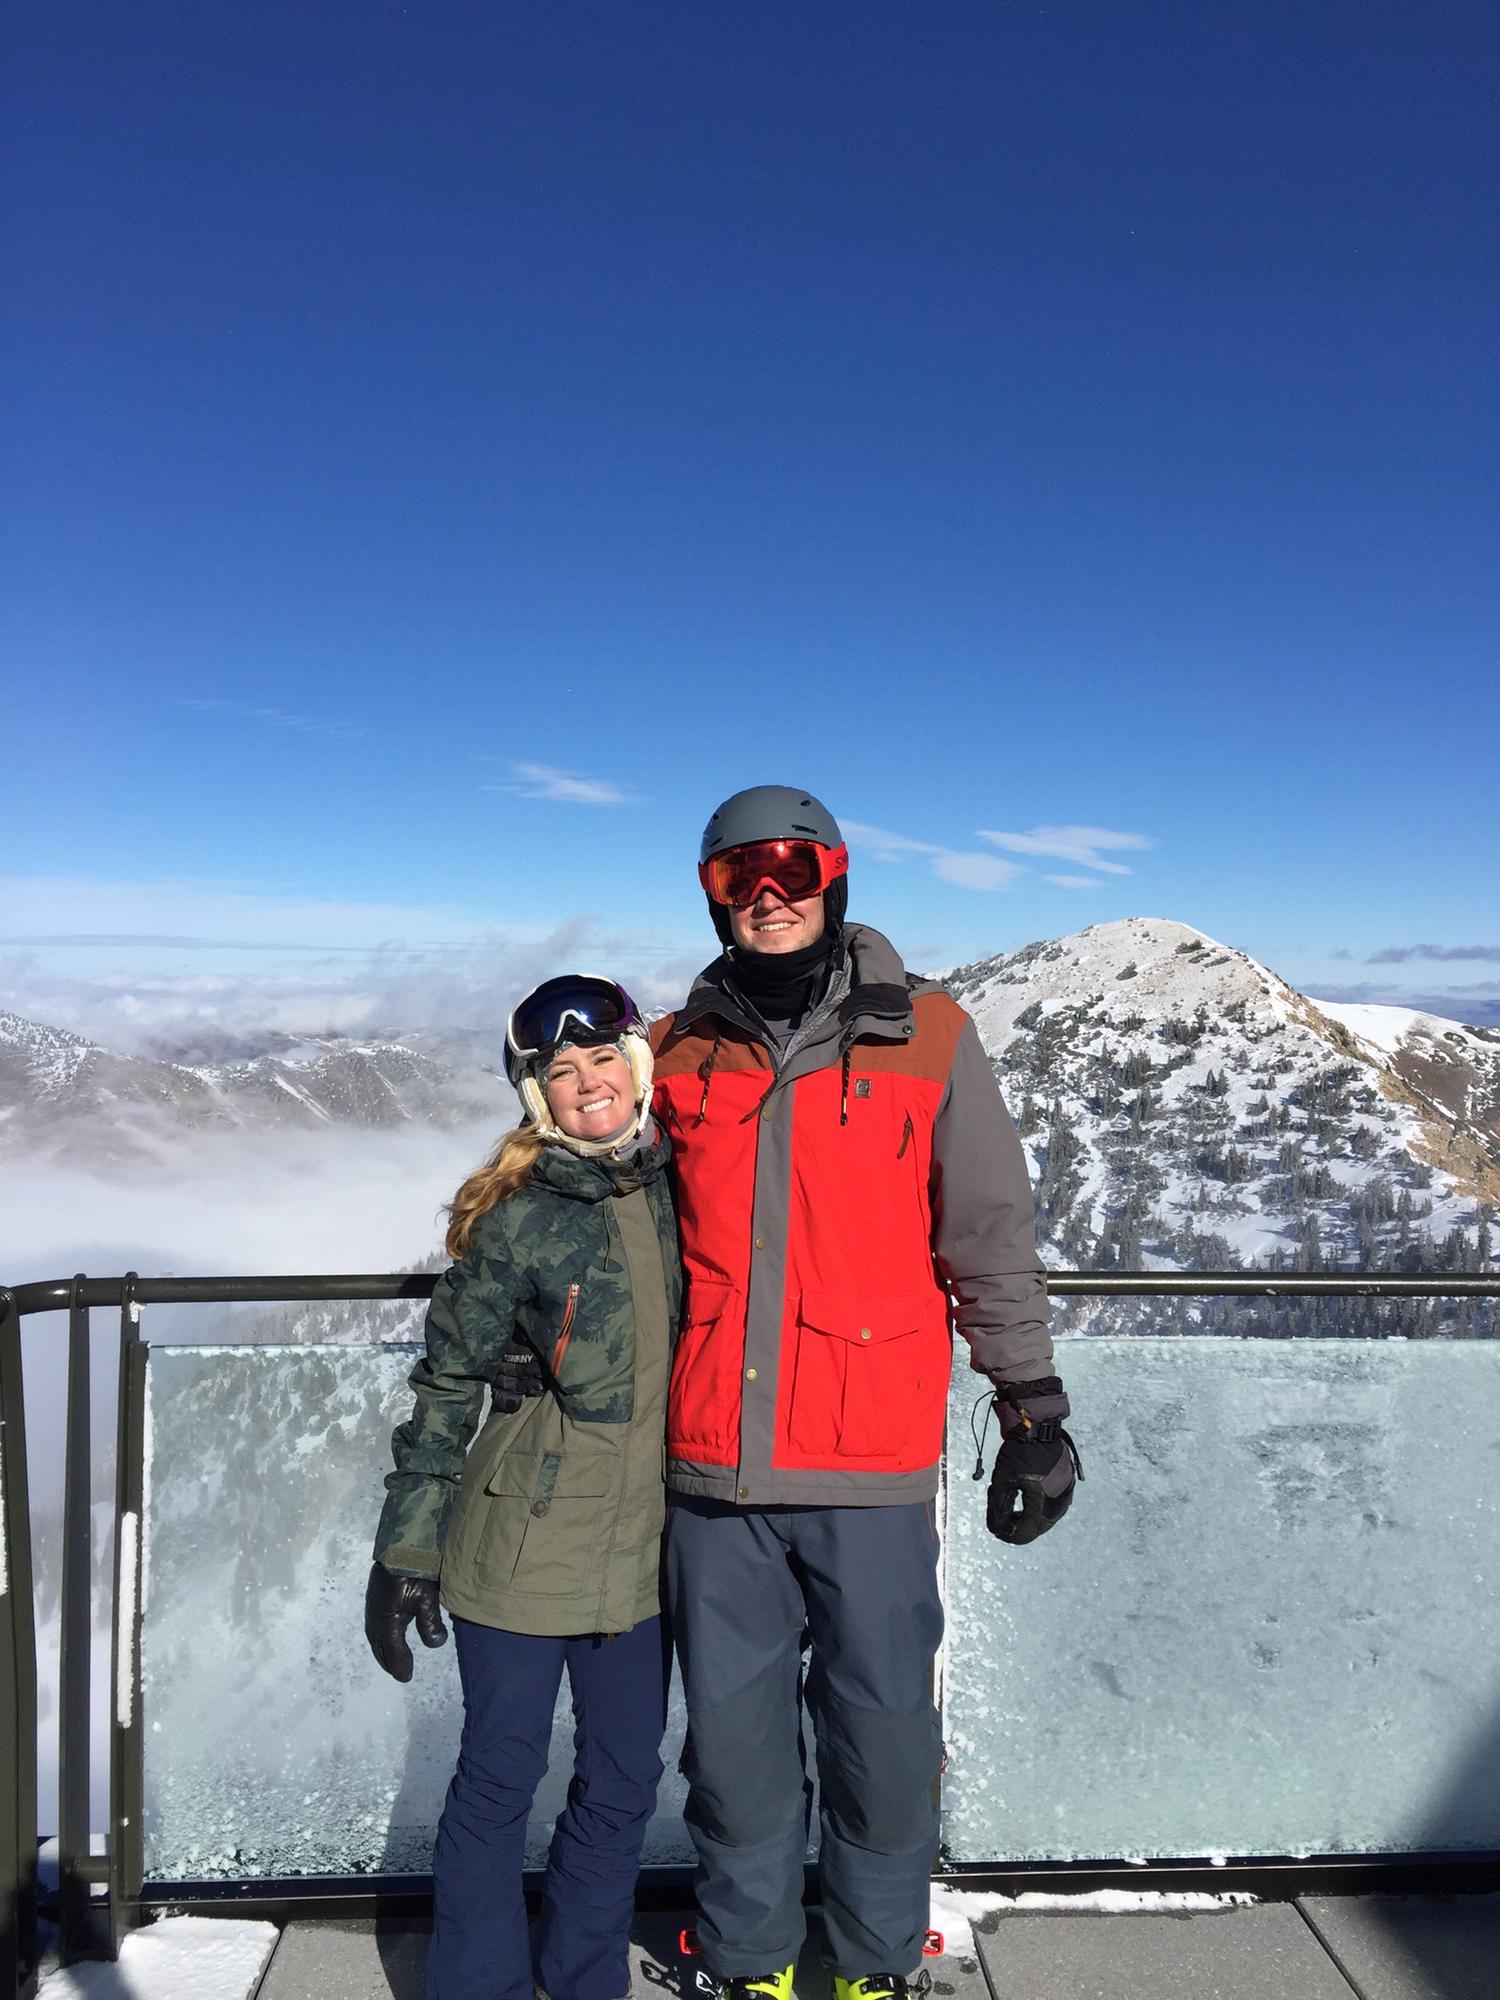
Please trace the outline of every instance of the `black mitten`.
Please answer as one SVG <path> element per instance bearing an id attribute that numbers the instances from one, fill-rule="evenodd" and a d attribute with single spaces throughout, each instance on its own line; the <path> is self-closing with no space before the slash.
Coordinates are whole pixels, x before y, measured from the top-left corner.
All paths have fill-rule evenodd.
<path id="1" fill-rule="evenodd" d="M 441 1614 L 437 1579 L 396 1575 L 377 1562 L 372 1566 L 365 1596 L 365 1634 L 378 1663 L 392 1677 L 403 1683 L 411 1680 L 415 1666 L 405 1630 L 414 1618 L 423 1643 L 431 1649 L 445 1643 L 448 1635 Z"/>
<path id="2" fill-rule="evenodd" d="M 997 1382 L 992 1406 L 1001 1424 L 1002 1441 L 990 1478 L 985 1521 L 991 1534 L 1010 1544 L 1027 1544 L 1048 1531 L 1069 1510 L 1076 1481 L 1084 1477 L 1078 1453 L 1061 1420 L 1071 1412 L 1060 1378 L 1050 1377 L 1027 1383 Z"/>

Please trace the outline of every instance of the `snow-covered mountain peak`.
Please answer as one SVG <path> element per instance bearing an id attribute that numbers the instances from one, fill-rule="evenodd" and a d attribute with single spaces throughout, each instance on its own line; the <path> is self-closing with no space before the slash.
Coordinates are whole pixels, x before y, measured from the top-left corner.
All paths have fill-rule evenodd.
<path id="1" fill-rule="evenodd" d="M 1481 1071 L 1482 1038 L 1432 1034 L 1394 1058 L 1361 1027 L 1332 1017 L 1253 958 L 1185 924 L 1134 916 L 957 968 L 944 982 L 975 1019 L 1031 1158 L 1047 1261 L 1114 1268 L 1347 1267 L 1373 1269 L 1467 1268 L 1488 1254 L 1488 1207 L 1500 1192 L 1500 1134 L 1484 1114 L 1500 1097 Z"/>
<path id="2" fill-rule="evenodd" d="M 1087 1003 L 1102 1021 L 1129 1022 L 1140 1016 L 1191 1018 L 1204 1009 L 1209 1015 L 1282 1020 L 1306 1004 L 1290 987 L 1250 957 L 1185 924 L 1155 917 L 1131 917 L 1088 927 L 1082 931 L 957 969 L 946 982 L 978 1022 L 983 1040 L 992 1045 L 1008 1035 L 1022 1015 L 1039 1006 L 1043 1012 Z"/>
<path id="3" fill-rule="evenodd" d="M 19 1095 L 21 1079 L 34 1094 L 49 1096 L 67 1089 L 93 1051 L 94 1045 L 74 1034 L 7 1011 L 0 1011 L 0 1085 L 10 1084 L 8 1095 Z"/>

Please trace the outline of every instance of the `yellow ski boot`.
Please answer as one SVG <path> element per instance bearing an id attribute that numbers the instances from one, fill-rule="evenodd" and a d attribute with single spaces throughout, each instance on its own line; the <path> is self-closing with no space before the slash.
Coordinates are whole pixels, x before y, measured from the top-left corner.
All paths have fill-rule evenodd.
<path id="1" fill-rule="evenodd" d="M 878 1974 L 852 1979 L 834 1976 L 834 2000 L 919 2000 L 928 1993 L 931 1983 L 930 1976 L 924 1968 L 912 1978 L 891 1974 Z"/>
<path id="2" fill-rule="evenodd" d="M 793 2000 L 792 1980 L 794 1967 L 789 1965 L 783 1970 L 762 1975 L 719 1980 L 706 1971 L 699 1971 L 696 1979 L 697 1991 L 711 2000 Z"/>

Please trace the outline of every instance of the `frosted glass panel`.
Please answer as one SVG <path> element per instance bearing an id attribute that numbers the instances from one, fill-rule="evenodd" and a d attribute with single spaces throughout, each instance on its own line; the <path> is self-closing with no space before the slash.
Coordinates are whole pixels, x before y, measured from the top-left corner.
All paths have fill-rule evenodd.
<path id="1" fill-rule="evenodd" d="M 1488 1342 L 1182 1338 L 1070 1339 L 1062 1353 L 1088 1476 L 1070 1519 L 1032 1549 L 1007 1549 L 986 1535 L 967 1422 L 978 1381 L 958 1370 L 950 1428 L 946 1588 L 944 1854 L 952 1862 L 1500 1848 L 1500 1445 L 1500 1348 Z M 454 1649 L 417 1653 L 417 1678 L 404 1689 L 380 1674 L 362 1640 L 362 1597 L 392 1425 L 406 1412 L 411 1346 L 153 1348 L 149 1372 L 143 1682 L 146 1877 L 151 1881 L 425 1871 L 459 1736 Z M 675 1691 L 660 1809 L 646 1851 L 654 1864 L 691 1859 L 681 1819 L 681 1701 Z M 529 1844 L 536 1865 L 566 1790 L 572 1731 L 564 1695 Z"/>
<path id="2" fill-rule="evenodd" d="M 967 1415 L 978 1383 L 960 1374 L 950 1417 L 947 1571 L 945 1854 L 954 1861 L 1500 1849 L 1500 1348 L 1485 1342 L 1155 1338 L 1070 1340 L 1061 1355 L 1088 1477 L 1066 1522 L 1034 1546 L 1010 1550 L 984 1532 L 984 1484 L 973 1482 Z"/>
<path id="3" fill-rule="evenodd" d="M 378 1669 L 362 1637 L 363 1595 L 393 1425 L 407 1414 L 414 1346 L 153 1348 L 149 1360 L 143 1665 L 145 1876 L 150 1881 L 429 1871 L 434 1830 L 457 1751 L 461 1705 L 452 1643 L 430 1653 L 412 1636 L 417 1673 L 404 1689 Z M 646 1857 L 657 1864 L 691 1858 L 681 1819 L 681 1701 L 675 1697 L 659 1806 Z M 539 1792 L 528 1857 L 539 1866 L 571 1771 L 571 1723 L 565 1684 L 553 1733 L 551 1768 Z"/>

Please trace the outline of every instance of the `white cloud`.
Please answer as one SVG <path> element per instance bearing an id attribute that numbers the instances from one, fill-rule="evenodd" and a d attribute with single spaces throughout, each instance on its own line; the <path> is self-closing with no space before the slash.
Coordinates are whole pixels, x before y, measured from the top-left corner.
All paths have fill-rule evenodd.
<path id="1" fill-rule="evenodd" d="M 662 1007 L 679 1003 L 703 957 L 656 933 L 616 934 L 590 913 L 574 913 L 531 936 L 477 931 L 469 938 L 394 943 L 370 948 L 314 946 L 237 957 L 235 949 L 166 951 L 141 944 L 140 934 L 124 934 L 117 949 L 0 951 L 0 1009 L 74 1032 L 120 1052 L 174 1055 L 197 1048 L 211 1061 L 236 1038 L 260 1047 L 274 1035 L 360 1034 L 501 1024 L 526 987 L 571 965 L 605 969 L 620 976 L 643 1006 Z"/>
<path id="2" fill-rule="evenodd" d="M 264 727 L 333 737 L 337 740 L 353 742 L 369 739 L 373 733 L 370 729 L 341 720 L 330 720 L 310 717 L 294 711 L 229 699 L 192 698 L 179 701 L 177 706 L 205 713 L 219 714 Z"/>
<path id="3" fill-rule="evenodd" d="M 77 1269 L 270 1274 L 302 1271 L 386 1271 L 418 1261 L 441 1245 L 439 1207 L 513 1119 L 514 1100 L 498 1089 L 494 1120 L 447 1129 L 412 1125 L 377 1132 L 336 1127 L 294 1132 L 164 1133 L 152 1169 L 99 1177 L 62 1166 L 14 1162 L 0 1164 L 6 1283 L 30 1282 Z M 159 1314 L 165 1338 L 171 1314 Z"/>
<path id="4" fill-rule="evenodd" d="M 840 823 L 847 839 L 882 862 L 897 863 L 914 854 L 928 858 L 934 876 L 955 886 L 988 891 L 999 890 L 1024 871 L 1017 865 L 994 856 L 956 850 L 858 822 L 844 820 Z"/>
<path id="5" fill-rule="evenodd" d="M 977 853 L 939 850 L 932 859 L 932 871 L 939 879 L 960 887 L 988 891 L 1000 890 L 1020 872 L 1015 866 L 998 858 Z"/>
<path id="6" fill-rule="evenodd" d="M 842 823 L 842 831 L 857 844 L 873 853 L 875 858 L 885 861 L 896 861 L 911 853 L 931 855 L 942 851 L 931 844 L 866 824 L 845 819 Z"/>
<path id="7" fill-rule="evenodd" d="M 1049 874 L 1044 877 L 1045 881 L 1051 885 L 1070 890 L 1084 890 L 1095 889 L 1103 886 L 1098 876 L 1084 876 L 1065 874 Z"/>
<path id="8" fill-rule="evenodd" d="M 518 783 L 508 788 L 528 798 L 601 806 L 623 805 L 632 802 L 631 794 L 612 784 L 541 764 L 521 763 L 512 766 Z"/>
<path id="9" fill-rule="evenodd" d="M 1026 834 L 979 829 L 979 837 L 1009 852 L 1064 860 L 1112 874 L 1128 874 L 1132 872 L 1125 864 L 1103 859 L 1099 851 L 1146 850 L 1155 844 L 1148 836 L 1095 827 L 1069 825 L 1036 827 Z"/>

